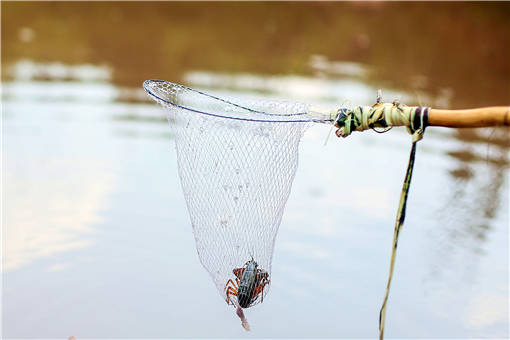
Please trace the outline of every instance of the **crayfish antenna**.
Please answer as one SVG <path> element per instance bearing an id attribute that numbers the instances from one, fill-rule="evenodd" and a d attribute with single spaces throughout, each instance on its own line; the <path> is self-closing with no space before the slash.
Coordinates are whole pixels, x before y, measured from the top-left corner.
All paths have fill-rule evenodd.
<path id="1" fill-rule="evenodd" d="M 248 322 L 241 307 L 239 306 L 238 305 L 236 312 L 236 313 L 241 320 L 242 322 L 242 326 L 246 331 L 250 331 L 250 327 Z"/>

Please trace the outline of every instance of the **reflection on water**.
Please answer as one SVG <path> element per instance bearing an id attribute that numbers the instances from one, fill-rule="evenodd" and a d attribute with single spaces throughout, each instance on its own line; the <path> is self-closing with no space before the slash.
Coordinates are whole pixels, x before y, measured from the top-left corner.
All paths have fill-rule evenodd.
<path id="1" fill-rule="evenodd" d="M 325 79 L 302 76 L 291 75 L 285 76 L 264 76 L 249 74 L 223 74 L 201 71 L 203 72 L 191 72 L 184 75 L 184 81 L 193 86 L 213 88 L 224 88 L 236 91 L 246 91 L 255 92 L 268 95 L 279 96 L 285 95 L 292 98 L 304 100 L 326 101 L 334 103 L 334 107 L 347 101 L 357 103 L 371 102 L 375 101 L 376 89 L 356 79 Z M 388 91 L 384 94 L 393 97 L 400 97 L 404 100 L 408 99 L 403 92 L 397 93 Z"/>
<path id="2" fill-rule="evenodd" d="M 340 140 L 331 137 L 324 147 L 328 126 L 312 126 L 300 145 L 300 164 L 275 246 L 271 293 L 266 302 L 246 311 L 254 332 L 245 334 L 232 311 L 220 298 L 198 259 L 178 176 L 170 131 L 161 109 L 148 100 L 140 85 L 145 78 L 163 78 L 227 95 L 287 98 L 330 106 L 372 104 L 379 87 L 386 99 L 400 98 L 402 102 L 451 107 L 509 104 L 508 22 L 509 4 L 345 4 L 197 4 L 171 3 L 147 4 L 72 3 L 2 3 L 2 90 L 4 202 L 3 237 L 3 337 L 145 337 L 374 337 L 388 266 L 396 205 L 408 156 L 410 139 L 402 128 L 381 135 L 368 132 Z M 430 128 L 419 146 L 405 229 L 402 235 L 388 313 L 387 337 L 503 337 L 508 335 L 508 169 L 509 129 L 446 130 Z"/>
<path id="3" fill-rule="evenodd" d="M 327 57 L 320 55 L 311 56 L 310 63 L 311 68 L 316 71 L 318 75 L 323 76 L 333 74 L 331 75 L 357 77 L 366 78 L 369 72 L 369 68 L 358 63 L 352 62 L 329 61 Z"/>
<path id="4" fill-rule="evenodd" d="M 111 70 L 105 66 L 101 67 L 93 65 L 85 65 L 71 66 L 63 64 L 59 62 L 47 63 L 35 63 L 29 60 L 22 60 L 13 64 L 7 69 L 7 73 L 14 79 L 19 81 L 38 80 L 59 80 L 63 81 L 67 80 L 76 81 L 106 81 L 111 79 Z"/>
<path id="5" fill-rule="evenodd" d="M 19 142 L 24 134 L 18 129 L 16 141 L 9 133 L 6 137 L 10 144 L 9 151 L 4 154 L 4 178 L 5 182 L 4 193 L 6 199 L 4 208 L 7 213 L 4 220 L 4 232 L 5 244 L 3 262 L 3 271 L 7 272 L 54 254 L 88 246 L 91 241 L 88 234 L 93 233 L 92 225 L 101 221 L 100 213 L 106 206 L 106 197 L 112 189 L 112 178 L 103 172 L 104 164 L 98 164 L 97 159 L 81 159 L 79 164 L 67 158 L 48 156 L 45 151 Z M 26 148 L 32 151 L 28 154 L 20 151 Z M 61 265 L 56 262 L 51 268 Z"/>

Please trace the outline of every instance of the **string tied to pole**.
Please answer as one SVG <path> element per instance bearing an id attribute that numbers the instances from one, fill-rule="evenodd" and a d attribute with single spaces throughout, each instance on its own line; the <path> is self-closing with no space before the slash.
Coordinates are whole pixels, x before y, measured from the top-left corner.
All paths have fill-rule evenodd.
<path id="1" fill-rule="evenodd" d="M 334 125 L 338 128 L 336 135 L 344 138 L 350 135 L 354 131 L 361 131 L 372 129 L 377 132 L 386 132 L 394 126 L 406 126 L 407 130 L 412 136 L 412 144 L 407 169 L 402 188 L 398 207 L 396 217 L 392 248 L 392 252 L 385 293 L 379 316 L 379 339 L 384 339 L 385 320 L 387 304 L 394 268 L 399 234 L 404 223 L 409 190 L 415 161 L 416 149 L 416 143 L 422 139 L 428 122 L 428 117 L 429 107 L 414 107 L 403 105 L 396 100 L 391 103 L 383 103 L 380 89 L 376 102 L 373 106 L 360 106 L 351 110 L 345 109 L 340 109 L 337 114 Z M 383 131 L 376 131 L 377 126 L 387 129 Z"/>

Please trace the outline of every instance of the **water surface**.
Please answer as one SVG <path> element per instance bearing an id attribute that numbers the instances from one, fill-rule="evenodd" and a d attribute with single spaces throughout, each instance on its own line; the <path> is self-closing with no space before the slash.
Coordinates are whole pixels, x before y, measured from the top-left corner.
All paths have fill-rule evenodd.
<path id="1" fill-rule="evenodd" d="M 301 142 L 299 167 L 275 245 L 271 289 L 264 303 L 245 311 L 253 331 L 246 334 L 232 308 L 225 304 L 197 257 L 194 240 L 180 184 L 172 136 L 162 110 L 145 96 L 140 85 L 145 78 L 162 78 L 219 93 L 310 101 L 330 106 L 372 104 L 380 86 L 386 98 L 441 107 L 455 107 L 509 104 L 509 80 L 508 45 L 508 4 L 434 4 L 436 11 L 424 11 L 423 5 L 377 4 L 300 4 L 289 8 L 284 4 L 162 4 L 2 3 L 3 235 L 2 335 L 6 338 L 126 338 L 268 337 L 315 338 L 376 337 L 378 316 L 388 270 L 395 213 L 410 148 L 410 136 L 401 128 L 382 134 L 367 132 L 339 140 L 331 136 L 324 146 L 330 128 L 318 125 L 309 129 Z M 386 336 L 391 337 L 456 338 L 508 336 L 508 149 L 508 129 L 450 130 L 430 128 L 419 145 L 406 223 L 401 234 L 396 269 L 388 308 Z M 379 23 L 399 14 L 409 31 Z M 425 19 L 438 23 L 427 27 L 411 24 Z M 261 30 L 252 29 L 259 22 Z"/>

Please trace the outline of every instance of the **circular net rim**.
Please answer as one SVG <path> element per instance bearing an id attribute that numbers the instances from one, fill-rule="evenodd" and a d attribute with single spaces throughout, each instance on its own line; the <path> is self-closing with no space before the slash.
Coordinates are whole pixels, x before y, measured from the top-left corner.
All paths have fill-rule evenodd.
<path id="1" fill-rule="evenodd" d="M 247 107 L 234 102 L 232 99 L 222 98 L 179 84 L 163 80 L 153 79 L 144 81 L 143 86 L 144 90 L 155 100 L 163 104 L 168 104 L 195 113 L 220 118 L 250 122 L 279 123 L 311 123 L 309 122 L 324 123 L 331 122 L 333 119 L 319 119 L 310 115 L 307 111 L 283 114 L 279 113 L 272 113 Z M 212 113 L 198 107 L 193 107 L 189 105 L 182 105 L 169 98 L 166 93 L 158 93 L 156 89 L 161 86 L 172 87 L 191 92 L 201 97 L 205 97 L 209 100 L 216 100 L 237 108 L 241 110 L 245 110 L 255 116 L 267 116 L 267 119 L 263 119 L 243 117 L 237 117 L 227 113 Z M 273 101 L 276 103 L 284 103 L 284 101 Z M 271 102 L 271 100 L 263 100 L 267 102 Z"/>

